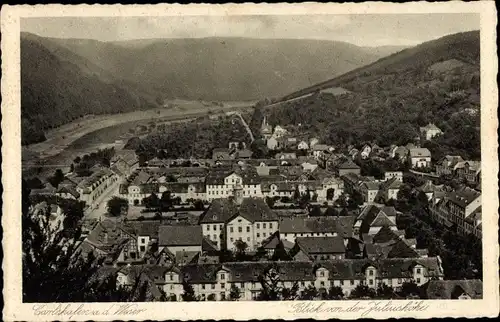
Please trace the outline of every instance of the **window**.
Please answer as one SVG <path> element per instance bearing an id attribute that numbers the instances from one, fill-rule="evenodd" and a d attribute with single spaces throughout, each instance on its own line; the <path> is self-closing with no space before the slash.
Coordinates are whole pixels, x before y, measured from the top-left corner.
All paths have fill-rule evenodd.
<path id="1" fill-rule="evenodd" d="M 205 226 L 207 227 L 207 231 L 210 231 L 210 225 Z"/>
<path id="2" fill-rule="evenodd" d="M 269 229 L 272 229 L 272 223 L 269 223 Z"/>
<path id="3" fill-rule="evenodd" d="M 260 229 L 260 224 L 258 222 L 256 225 L 257 230 L 258 229 Z"/>
<path id="4" fill-rule="evenodd" d="M 238 222 L 242 222 L 242 220 L 240 219 L 238 219 Z"/>
<path id="5" fill-rule="evenodd" d="M 401 284 L 402 283 L 402 279 L 400 278 L 398 278 L 398 284 Z"/>
<path id="6" fill-rule="evenodd" d="M 369 281 L 369 285 L 373 285 L 373 281 L 371 278 Z"/>
<path id="7" fill-rule="evenodd" d="M 145 242 L 146 239 L 145 238 L 141 238 L 141 243 L 145 243 L 146 241 Z"/>
<path id="8" fill-rule="evenodd" d="M 238 232 L 241 233 L 242 231 L 242 227 L 238 227 Z"/>
<path id="9" fill-rule="evenodd" d="M 219 294 L 221 295 L 220 296 L 221 300 L 225 300 L 226 296 L 227 295 L 223 292 Z"/>
<path id="10" fill-rule="evenodd" d="M 416 281 L 417 284 L 420 284 L 421 283 L 421 279 L 419 278 L 417 278 Z"/>
<path id="11" fill-rule="evenodd" d="M 173 279 L 173 275 L 171 274 L 169 274 L 169 280 L 172 281 Z"/>
<path id="12" fill-rule="evenodd" d="M 213 289 L 215 289 L 215 284 L 212 284 L 211 287 Z"/>
<path id="13" fill-rule="evenodd" d="M 202 284 L 201 287 L 204 291 L 205 288 L 205 284 Z"/>
<path id="14" fill-rule="evenodd" d="M 266 233 L 264 231 L 263 236 L 264 237 L 266 237 Z"/>
<path id="15" fill-rule="evenodd" d="M 225 287 L 225 283 L 221 283 L 221 288 L 224 289 Z"/>
<path id="16" fill-rule="evenodd" d="M 223 273 L 221 273 L 220 276 L 221 279 L 225 279 L 225 274 Z"/>
<path id="17" fill-rule="evenodd" d="M 244 282 L 240 283 L 240 287 L 243 288 L 244 288 L 244 283 L 242 283 Z"/>
<path id="18" fill-rule="evenodd" d="M 266 223 L 263 223 L 263 229 L 266 229 Z"/>
<path id="19" fill-rule="evenodd" d="M 287 233 L 285 233 L 284 236 L 287 237 Z"/>
<path id="20" fill-rule="evenodd" d="M 214 234 L 213 237 L 214 240 L 217 239 L 217 235 Z"/>
<path id="21" fill-rule="evenodd" d="M 217 230 L 217 226 L 215 225 L 213 225 L 213 230 Z"/>
<path id="22" fill-rule="evenodd" d="M 260 233 L 258 233 L 256 234 L 257 238 L 260 238 Z"/>
<path id="23" fill-rule="evenodd" d="M 230 240 L 232 242 L 235 240 L 231 237 Z"/>
<path id="24" fill-rule="evenodd" d="M 219 228 L 221 231 L 223 229 L 223 225 L 221 224 Z"/>
<path id="25" fill-rule="evenodd" d="M 248 225 L 246 228 L 247 233 L 248 232 L 250 232 L 250 227 Z"/>
<path id="26" fill-rule="evenodd" d="M 303 281 L 301 281 L 301 286 L 304 287 L 305 286 L 305 282 Z"/>
<path id="27" fill-rule="evenodd" d="M 373 276 L 373 270 L 369 270 L 369 276 Z"/>
<path id="28" fill-rule="evenodd" d="M 230 227 L 230 233 L 233 233 L 233 227 Z"/>
<path id="29" fill-rule="evenodd" d="M 419 268 L 417 268 L 416 272 L 417 270 L 417 274 L 421 274 L 421 269 Z"/>
<path id="30" fill-rule="evenodd" d="M 321 286 L 325 286 L 325 282 L 323 281 L 321 281 L 320 284 Z"/>
<path id="31" fill-rule="evenodd" d="M 140 246 L 140 251 L 143 252 L 145 251 L 145 246 Z"/>
<path id="32" fill-rule="evenodd" d="M 319 274 L 320 277 L 324 277 L 324 272 L 322 271 L 320 271 Z"/>

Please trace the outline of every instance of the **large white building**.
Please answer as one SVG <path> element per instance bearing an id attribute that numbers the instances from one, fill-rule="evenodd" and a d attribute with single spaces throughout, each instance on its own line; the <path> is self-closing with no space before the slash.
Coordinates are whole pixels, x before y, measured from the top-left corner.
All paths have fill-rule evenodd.
<path id="1" fill-rule="evenodd" d="M 239 240 L 246 243 L 248 246 L 247 250 L 251 251 L 257 249 L 262 243 L 267 238 L 278 230 L 278 220 L 277 216 L 261 198 L 243 198 L 237 188 L 236 197 L 227 199 L 215 199 L 200 220 L 200 224 L 202 228 L 203 235 L 209 239 L 220 249 L 236 250 L 236 242 Z"/>
<path id="2" fill-rule="evenodd" d="M 224 170 L 215 169 L 209 173 L 206 179 L 206 199 L 209 201 L 221 198 L 227 198 L 230 196 L 234 196 L 235 187 L 241 187 L 243 197 L 262 197 L 261 185 L 260 178 L 254 167 L 248 167 L 243 169 L 229 170 L 224 169 Z"/>

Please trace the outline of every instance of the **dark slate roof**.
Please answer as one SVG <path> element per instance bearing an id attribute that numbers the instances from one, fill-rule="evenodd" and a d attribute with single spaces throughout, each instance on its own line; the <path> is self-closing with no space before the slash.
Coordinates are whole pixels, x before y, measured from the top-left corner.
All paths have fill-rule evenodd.
<path id="1" fill-rule="evenodd" d="M 448 194 L 448 200 L 462 207 L 466 207 L 468 205 L 474 200 L 481 195 L 481 193 L 473 189 L 466 187 L 465 187 L 457 191 L 454 191 Z"/>
<path id="2" fill-rule="evenodd" d="M 396 214 L 395 208 L 393 207 L 384 206 L 380 207 L 376 205 L 368 205 L 363 209 L 361 213 L 357 218 L 357 220 L 362 220 L 360 231 L 361 235 L 368 233 L 370 227 L 375 226 L 395 226 L 395 223 L 390 220 L 388 216 L 395 218 Z"/>
<path id="3" fill-rule="evenodd" d="M 376 261 L 365 259 L 353 259 L 333 260 L 316 262 L 304 261 L 291 261 L 269 262 L 264 261 L 256 262 L 234 262 L 214 264 L 207 264 L 187 265 L 181 268 L 182 277 L 191 281 L 191 283 L 217 283 L 217 272 L 222 270 L 229 273 L 229 278 L 228 282 L 259 282 L 259 276 L 267 270 L 271 268 L 276 269 L 280 276 L 280 281 L 311 281 L 315 279 L 315 273 L 318 268 L 325 268 L 330 272 L 329 279 L 334 280 L 365 279 L 365 269 L 371 265 L 379 269 L 384 277 L 411 277 L 413 267 L 418 264 L 435 271 L 429 275 L 436 276 L 442 276 L 438 263 L 437 258 L 426 258 L 424 259 L 385 259 Z"/>
<path id="4" fill-rule="evenodd" d="M 350 159 L 347 160 L 338 166 L 338 169 L 359 169 L 361 168 Z"/>
<path id="5" fill-rule="evenodd" d="M 425 288 L 427 297 L 429 299 L 455 299 L 463 293 L 465 293 L 473 299 L 481 299 L 483 296 L 483 284 L 481 280 L 477 279 L 473 280 L 432 280 L 427 283 Z"/>
<path id="6" fill-rule="evenodd" d="M 278 220 L 277 215 L 272 211 L 264 200 L 260 198 L 243 198 L 241 205 L 237 204 L 233 199 L 228 198 L 228 199 L 214 199 L 207 211 L 200 219 L 200 224 L 205 223 L 219 223 L 226 222 L 240 215 L 248 220 L 252 222 L 259 221 L 274 221 Z"/>
<path id="7" fill-rule="evenodd" d="M 202 245 L 202 239 L 203 239 L 201 226 L 196 225 L 192 226 L 186 226 L 160 226 L 158 233 L 158 244 L 161 246 L 193 246 Z"/>
<path id="8" fill-rule="evenodd" d="M 340 236 L 346 238 L 352 237 L 353 227 L 356 217 L 352 216 L 343 216 L 339 217 L 333 216 L 326 217 L 325 215 L 320 217 L 311 217 L 307 218 L 295 217 L 285 217 L 280 220 L 280 233 L 301 233 L 316 232 L 318 233 L 335 232 Z"/>
<path id="9" fill-rule="evenodd" d="M 161 224 L 160 221 L 156 220 L 151 220 L 153 221 L 130 221 L 128 222 L 128 226 L 132 227 L 132 228 L 137 236 L 148 236 L 151 238 L 158 238 L 158 234 L 159 228 Z"/>
<path id="10" fill-rule="evenodd" d="M 344 237 L 340 236 L 336 236 L 334 237 L 298 237 L 296 240 L 297 245 L 307 254 L 318 254 L 345 253 Z"/>
<path id="11" fill-rule="evenodd" d="M 68 186 L 62 186 L 60 185 L 57 191 L 57 193 L 66 193 L 70 194 L 76 199 L 78 199 L 80 195 L 76 190 L 74 187 Z"/>
<path id="12" fill-rule="evenodd" d="M 419 256 L 415 249 L 411 248 L 407 243 L 400 239 L 395 242 L 395 243 L 391 248 L 391 249 L 387 255 L 388 258 L 418 258 Z"/>
<path id="13" fill-rule="evenodd" d="M 373 237 L 372 242 L 375 243 L 385 243 L 394 240 L 399 239 L 399 236 L 388 226 L 383 226 Z"/>

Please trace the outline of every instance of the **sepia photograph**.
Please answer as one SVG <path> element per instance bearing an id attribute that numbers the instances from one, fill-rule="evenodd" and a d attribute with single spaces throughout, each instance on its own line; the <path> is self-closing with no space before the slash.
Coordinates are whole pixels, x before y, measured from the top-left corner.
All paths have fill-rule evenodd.
<path id="1" fill-rule="evenodd" d="M 487 220 L 495 231 L 498 205 L 483 208 L 482 170 L 486 162 L 480 134 L 490 129 L 482 128 L 483 69 L 480 12 L 360 13 L 268 14 L 121 15 L 29 15 L 18 18 L 19 107 L 18 132 L 20 163 L 19 193 L 19 223 L 19 271 L 21 302 L 30 305 L 31 315 L 78 315 L 78 306 L 45 306 L 51 303 L 114 303 L 126 313 L 127 308 L 118 303 L 173 302 L 229 302 L 311 301 L 371 303 L 398 300 L 411 302 L 417 312 L 429 300 L 484 300 L 483 221 Z M 295 302 L 296 311 L 305 311 L 310 304 Z"/>

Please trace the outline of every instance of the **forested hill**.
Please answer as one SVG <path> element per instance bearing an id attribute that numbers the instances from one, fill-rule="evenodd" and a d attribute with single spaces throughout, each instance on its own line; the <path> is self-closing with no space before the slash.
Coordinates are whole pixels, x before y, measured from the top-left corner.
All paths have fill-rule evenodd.
<path id="1" fill-rule="evenodd" d="M 166 98 L 198 99 L 221 101 L 231 101 L 252 100 L 268 97 L 280 96 L 373 62 L 398 48 L 384 48 L 379 51 L 374 48 L 359 47 L 345 42 L 314 40 L 292 39 L 215 38 L 177 39 L 153 39 L 112 42 L 103 42 L 91 40 L 51 39 L 59 44 L 86 58 L 120 78 L 143 84 L 162 93 Z"/>
<path id="2" fill-rule="evenodd" d="M 21 40 L 21 104 L 22 126 L 22 144 L 27 144 L 44 140 L 44 131 L 50 128 L 59 126 L 88 114 L 117 113 L 149 108 L 155 106 L 153 98 L 135 85 L 116 78 L 110 73 L 97 66 L 90 61 L 66 49 L 60 47 L 46 39 L 30 35 L 22 35 Z"/>
<path id="3" fill-rule="evenodd" d="M 286 40 L 231 38 L 181 39 L 151 39 L 136 41 L 107 42 L 85 39 L 61 39 L 40 37 L 29 33 L 21 33 L 22 129 L 23 145 L 43 140 L 43 131 L 63 124 L 87 114 L 117 113 L 147 108 L 161 104 L 163 100 L 173 98 L 220 101 L 238 101 L 280 96 L 370 63 L 399 48 L 364 48 L 341 42 L 313 40 Z"/>
<path id="4" fill-rule="evenodd" d="M 268 120 L 274 124 L 302 124 L 301 131 L 319 136 L 326 142 L 338 145 L 357 144 L 373 140 L 380 145 L 406 144 L 418 135 L 418 127 L 433 122 L 445 132 L 441 138 L 425 144 L 439 152 L 435 154 L 436 159 L 443 153 L 459 153 L 465 157 L 480 158 L 480 68 L 479 59 L 480 47 L 479 32 L 475 31 L 447 36 L 392 55 L 366 67 L 349 72 L 315 88 L 307 88 L 297 96 L 331 86 L 337 86 L 350 90 L 350 94 L 338 96 L 317 93 L 305 98 L 285 103 L 278 107 L 268 108 Z"/>

